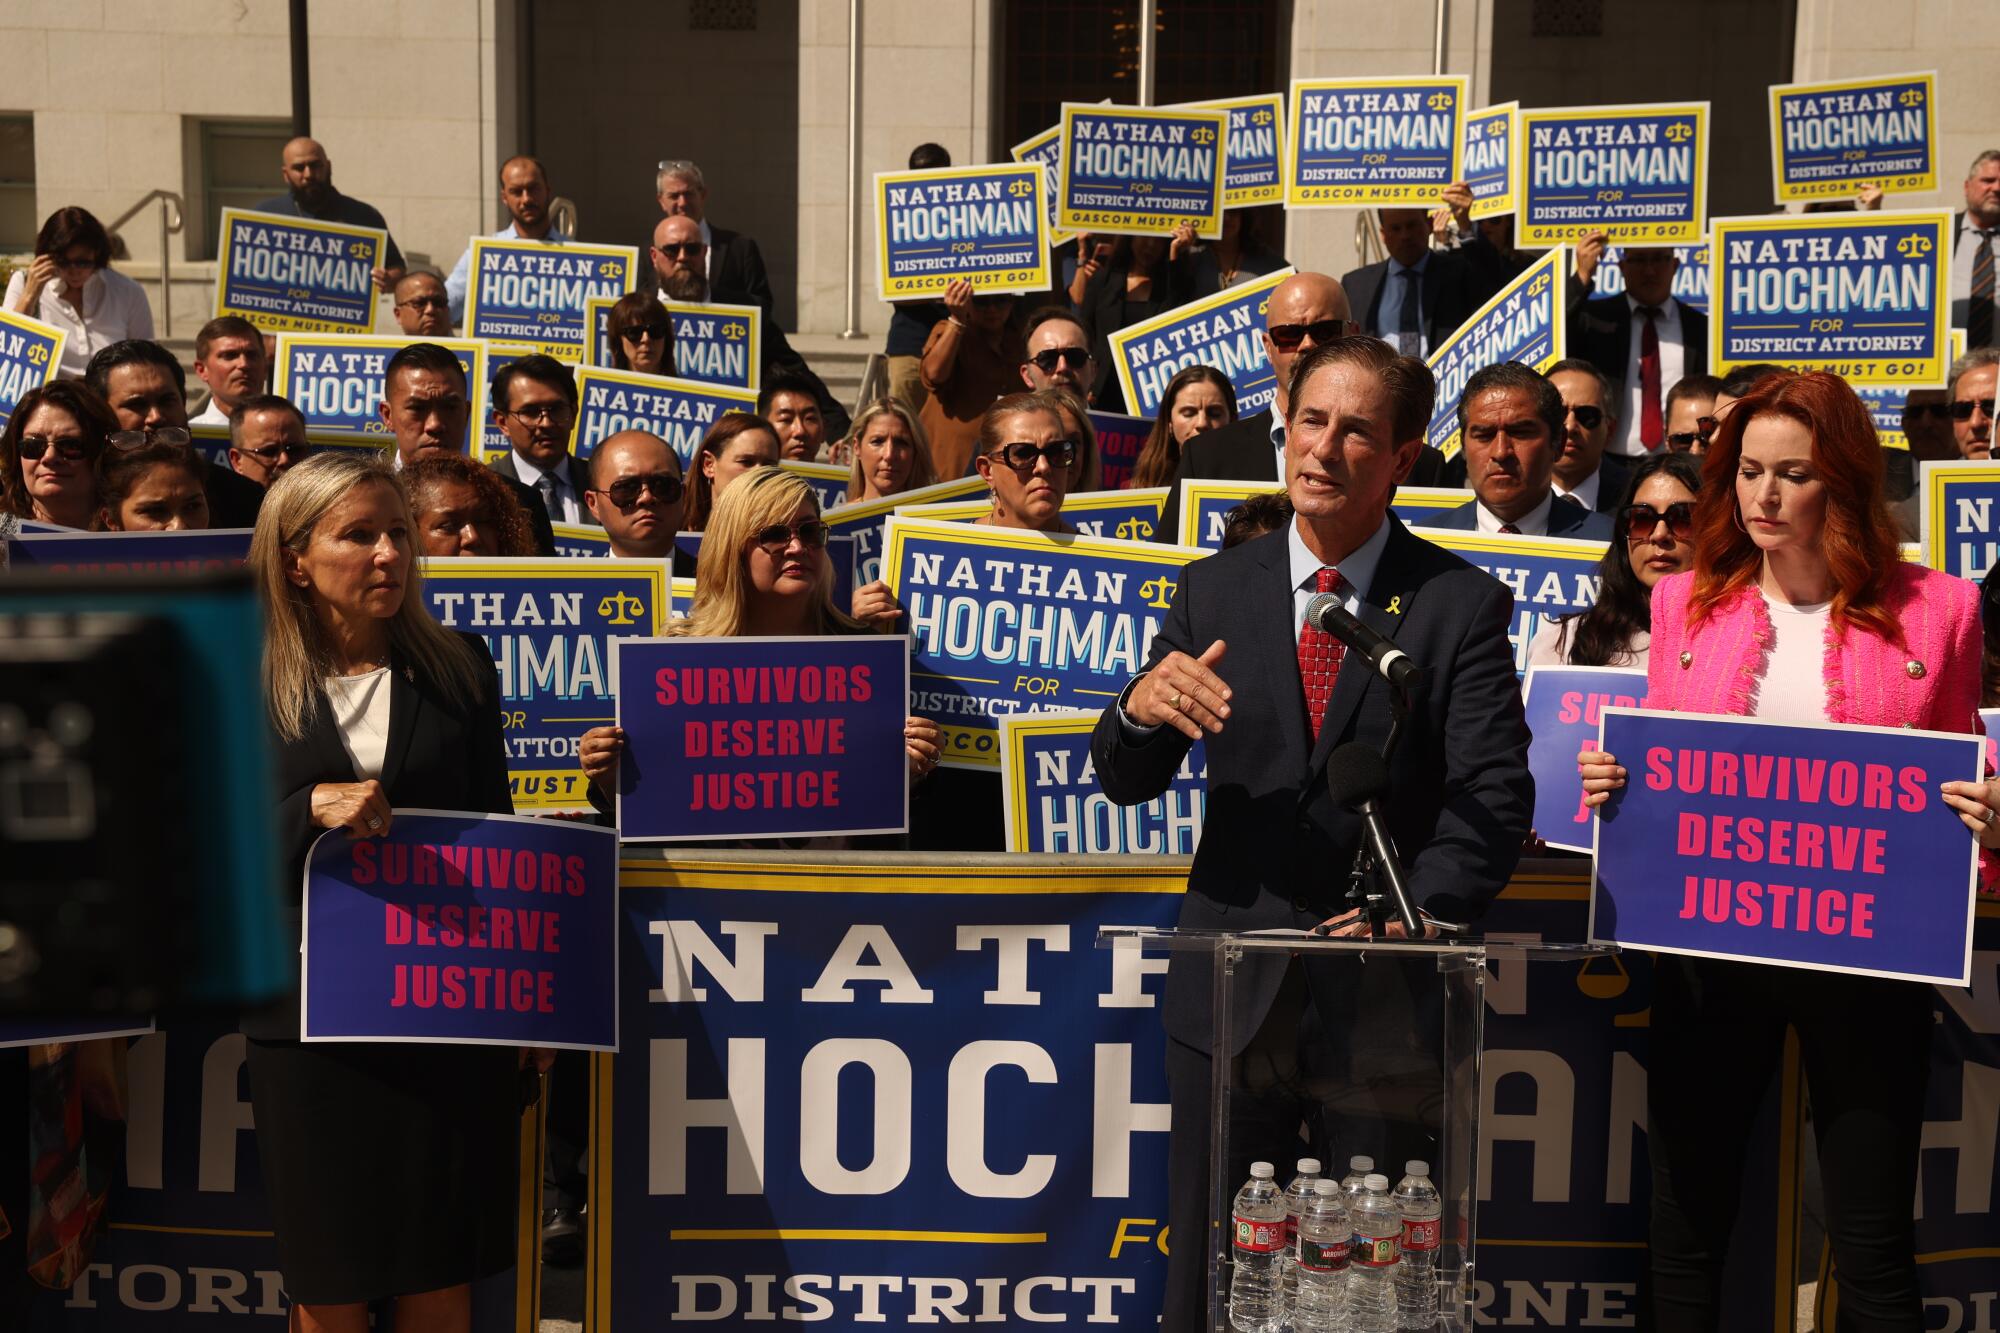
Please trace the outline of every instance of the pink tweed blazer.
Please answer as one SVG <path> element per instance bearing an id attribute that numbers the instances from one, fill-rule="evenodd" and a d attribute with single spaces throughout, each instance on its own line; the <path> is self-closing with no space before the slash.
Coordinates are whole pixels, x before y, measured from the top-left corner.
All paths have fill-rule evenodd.
<path id="1" fill-rule="evenodd" d="M 1981 732 L 1977 715 L 1983 647 L 1977 586 L 1965 580 L 1905 562 L 1891 574 L 1886 606 L 1902 628 L 1906 642 L 1900 647 L 1864 629 L 1829 626 L 1822 665 L 1830 722 L 1966 733 Z M 1678 711 L 1747 716 L 1753 708 L 1773 635 L 1764 598 L 1750 586 L 1716 609 L 1698 629 L 1688 629 L 1688 609 L 1693 573 L 1680 573 L 1661 580 L 1651 597 L 1652 636 L 1649 666 L 1649 707 Z"/>

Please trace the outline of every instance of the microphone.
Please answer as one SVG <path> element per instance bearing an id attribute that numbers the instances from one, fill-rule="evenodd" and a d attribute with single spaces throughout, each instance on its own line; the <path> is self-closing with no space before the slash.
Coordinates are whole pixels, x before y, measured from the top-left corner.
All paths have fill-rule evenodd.
<path id="1" fill-rule="evenodd" d="M 1361 621 L 1346 610 L 1338 596 L 1332 593 L 1318 593 L 1308 602 L 1304 622 L 1336 638 L 1365 657 L 1373 670 L 1395 688 L 1406 693 L 1414 689 L 1421 669 L 1395 642 Z"/>
<path id="2" fill-rule="evenodd" d="M 1328 757 L 1326 775 L 1328 790 L 1335 803 L 1356 812 L 1363 822 L 1364 848 L 1371 854 L 1392 906 L 1412 939 L 1420 939 L 1423 933 L 1379 805 L 1379 799 L 1387 795 L 1391 780 L 1386 759 L 1363 741 L 1350 741 L 1335 748 Z"/>

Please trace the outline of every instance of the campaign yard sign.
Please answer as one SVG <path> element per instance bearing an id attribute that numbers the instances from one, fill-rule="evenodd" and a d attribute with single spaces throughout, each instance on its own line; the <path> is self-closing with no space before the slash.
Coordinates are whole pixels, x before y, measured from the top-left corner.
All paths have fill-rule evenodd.
<path id="1" fill-rule="evenodd" d="M 466 434 L 459 443 L 459 451 L 470 453 L 485 420 L 489 381 L 486 343 L 478 339 L 364 334 L 285 334 L 278 337 L 271 392 L 290 400 L 303 414 L 310 437 L 393 447 L 393 434 L 381 416 L 387 363 L 399 350 L 419 342 L 435 343 L 454 353 L 465 375 L 468 410 Z"/>
<path id="2" fill-rule="evenodd" d="M 1104 795 L 1096 778 L 1090 740 L 1101 713 L 1072 711 L 1009 716 L 1001 720 L 1001 773 L 1005 806 L 1006 851 L 1010 853 L 1192 855 L 1199 841 L 1206 801 L 1205 744 L 1195 741 L 1163 795 L 1133 806 L 1118 806 Z"/>
<path id="3" fill-rule="evenodd" d="M 300 1007 L 302 1040 L 522 1045 L 603 1050 L 617 1049 L 617 832 L 591 824 L 517 816 L 398 808 L 382 836 L 358 838 L 341 828 L 325 832 L 314 844 L 305 870 Z"/>
<path id="4" fill-rule="evenodd" d="M 92 532 L 21 532 L 7 540 L 7 567 L 16 570 L 106 575 L 145 575 L 191 573 L 240 567 L 247 557 L 253 532 L 252 528 L 179 531 Z"/>
<path id="5" fill-rule="evenodd" d="M 1801 371 L 1830 371 L 1858 384 L 1896 383 L 1908 387 L 1943 387 L 1948 380 L 1950 307 L 1946 270 L 1955 227 L 1951 213 L 1939 210 L 1716 219 L 1712 237 L 1711 373 L 1724 376 L 1740 365 L 1771 361 Z"/>
<path id="6" fill-rule="evenodd" d="M 1980 581 L 2000 558 L 2000 461 L 1926 461 L 1920 464 L 1920 526 L 1923 563 L 1932 568 L 1973 581 Z"/>
<path id="7" fill-rule="evenodd" d="M 1066 496 L 1060 510 L 1063 519 L 1081 535 L 1137 541 L 1151 541 L 1170 488 L 1162 487 L 1111 491 L 1075 492 Z M 992 513 L 992 503 L 984 498 L 899 507 L 895 513 L 905 518 L 965 522 L 973 521 Z"/>
<path id="8" fill-rule="evenodd" d="M 665 638 L 620 641 L 613 650 L 620 689 L 618 720 L 629 740 L 619 768 L 618 829 L 625 841 L 702 841 L 902 833 L 908 826 L 908 766 L 903 737 L 908 708 L 910 660 L 907 638 L 867 634 L 846 636 Z"/>
<path id="9" fill-rule="evenodd" d="M 423 593 L 435 619 L 450 630 L 478 633 L 485 641 L 498 673 L 511 792 L 516 810 L 527 812 L 588 812 L 591 808 L 577 748 L 584 731 L 614 722 L 610 643 L 618 638 L 662 633 L 668 613 L 667 561 L 599 558 L 434 558 L 424 561 Z"/>
<path id="10" fill-rule="evenodd" d="M 1228 112 L 1220 111 L 1066 103 L 1062 105 L 1057 225 L 1068 232 L 1168 234 L 1184 223 L 1192 224 L 1197 235 L 1211 240 L 1221 237 L 1227 154 Z"/>
<path id="11" fill-rule="evenodd" d="M 1558 245 L 1547 251 L 1445 339 L 1426 359 L 1438 383 L 1432 415 L 1426 429 L 1426 442 L 1450 457 L 1458 452 L 1461 443 L 1457 409 L 1466 382 L 1480 369 L 1503 362 L 1519 362 L 1539 371 L 1565 357 L 1567 314 L 1565 294 L 1569 259 L 1569 247 Z"/>
<path id="12" fill-rule="evenodd" d="M 1944 780 L 1979 781 L 1985 751 L 1981 736 L 1855 725 L 1790 725 L 1757 719 L 1605 708 L 1600 745 L 1628 770 L 1627 783 L 1598 811 L 1589 940 L 1633 948 L 1963 986 L 1969 983 L 1978 867 L 1978 845 L 1937 789 Z"/>
<path id="13" fill-rule="evenodd" d="M 593 297 L 619 298 L 634 288 L 639 274 L 639 253 L 634 247 L 569 242 L 554 246 L 540 241 L 480 236 L 471 239 L 468 289 L 463 330 L 465 336 L 521 345 L 570 362 L 581 362 L 592 339 L 586 303 Z"/>
<path id="14" fill-rule="evenodd" d="M 1869 411 L 1882 447 L 1888 449 L 1907 450 L 1910 446 L 1905 418 L 1913 386 L 1894 384 L 1850 385 Z M 1965 332 L 1963 328 L 1955 327 L 1949 330 L 1947 363 L 1955 362 L 1964 353 Z"/>
<path id="15" fill-rule="evenodd" d="M 967 280 L 980 294 L 1043 292 L 1051 286 L 1047 237 L 1048 219 L 1042 195 L 1046 173 L 1035 163 L 1010 163 L 875 173 L 874 182 L 878 252 L 878 294 L 883 301 L 940 298 L 953 280 Z"/>
<path id="16" fill-rule="evenodd" d="M 368 332 L 374 325 L 377 295 L 372 272 L 383 265 L 388 240 L 385 230 L 224 207 L 219 222 L 215 316 L 234 315 L 250 320 L 262 332 Z"/>
<path id="17" fill-rule="evenodd" d="M 780 469 L 803 479 L 813 488 L 823 512 L 845 503 L 847 490 L 852 477 L 851 465 L 792 459 L 782 459 L 779 464 Z"/>
<path id="18" fill-rule="evenodd" d="M 1874 184 L 1886 192 L 1928 192 L 1937 189 L 1935 71 L 1823 82 L 1774 85 L 1769 88 L 1774 199 L 1778 204 L 1854 196 L 1862 185 Z"/>
<path id="19" fill-rule="evenodd" d="M 1436 207 L 1445 186 L 1459 179 L 1467 82 L 1463 76 L 1294 79 L 1290 87 L 1286 168 L 1286 205 L 1291 208 L 1332 207 Z"/>
<path id="20" fill-rule="evenodd" d="M 697 303 L 662 300 L 672 331 L 675 370 L 678 378 L 756 391 L 760 384 L 763 311 L 760 307 L 720 303 Z M 609 341 L 609 313 L 620 297 L 591 297 L 587 303 L 587 320 L 591 335 L 585 364 L 616 369 Z"/>
<path id="21" fill-rule="evenodd" d="M 489 462 L 505 455 L 511 450 L 511 442 L 489 413 L 475 420 L 475 429 L 480 432 L 478 457 Z M 524 346 L 487 344 L 488 390 L 490 394 L 490 377 L 504 368 L 525 357 L 536 353 L 534 348 Z"/>
<path id="22" fill-rule="evenodd" d="M 851 538 L 854 545 L 854 578 L 858 587 L 883 578 L 883 527 L 890 515 L 901 508 L 957 500 L 986 493 L 989 489 L 986 482 L 975 474 L 876 499 L 855 501 L 826 510 L 821 514 L 833 538 Z"/>
<path id="23" fill-rule="evenodd" d="M 1577 239 L 1601 230 L 1612 241 L 1635 245 L 1694 244 L 1705 233 L 1709 106 L 1707 102 L 1570 108 L 1522 108 L 1518 114 L 1517 152 L 1524 172 L 1521 206 L 1517 214 L 1516 244 L 1529 249 Z"/>
<path id="24" fill-rule="evenodd" d="M 1518 206 L 1518 175 L 1515 149 L 1518 102 L 1512 101 L 1465 113 L 1461 154 L 1461 177 L 1474 194 L 1470 214 L 1476 220 L 1515 212 Z"/>
<path id="25" fill-rule="evenodd" d="M 1601 578 L 1598 567 L 1608 543 L 1560 537 L 1535 537 L 1428 528 L 1416 533 L 1428 541 L 1453 552 L 1508 585 L 1515 599 L 1514 620 L 1509 636 L 1514 648 L 1517 672 L 1525 672 L 1528 646 L 1535 632 L 1548 622 L 1590 608 L 1598 595 Z"/>
<path id="26" fill-rule="evenodd" d="M 1229 512 L 1245 501 L 1257 496 L 1280 493 L 1285 488 L 1276 482 L 1233 481 L 1201 478 L 1184 478 L 1181 483 L 1180 531 L 1173 536 L 1180 546 L 1211 552 L 1221 550 L 1225 523 Z"/>
<path id="27" fill-rule="evenodd" d="M 1529 767 L 1535 783 L 1534 832 L 1548 846 L 1589 854 L 1594 836 L 1591 812 L 1582 805 L 1582 790 L 1577 758 L 1579 751 L 1596 749 L 1603 711 L 1607 707 L 1644 707 L 1647 690 L 1647 673 L 1643 668 L 1534 665 L 1527 669 L 1522 690 L 1530 734 Z"/>
<path id="28" fill-rule="evenodd" d="M 1152 638 L 1170 605 L 1183 567 L 1202 552 L 1174 546 L 910 519 L 897 515 L 886 524 L 884 567 L 891 588 L 907 615 L 915 686 L 911 711 L 937 722 L 944 732 L 944 766 L 997 770 L 1000 717 L 1050 708 L 1103 708 L 1142 667 Z"/>
<path id="29" fill-rule="evenodd" d="M 1057 224 L 1059 208 L 1059 174 L 1062 152 L 1061 125 L 1056 125 L 1010 148 L 1010 156 L 1014 161 L 1039 164 L 1043 170 L 1043 190 L 1047 223 L 1047 240 L 1050 247 L 1060 246 L 1075 238 L 1076 233 L 1060 229 Z"/>
<path id="30" fill-rule="evenodd" d="M 580 405 L 569 448 L 576 457 L 586 459 L 609 437 L 626 430 L 642 430 L 663 438 L 676 450 L 684 469 L 689 466 L 706 431 L 727 411 L 755 412 L 757 394 L 747 390 L 634 372 L 581 365 L 575 375 Z"/>
<path id="31" fill-rule="evenodd" d="M 1253 415 L 1273 404 L 1277 377 L 1269 362 L 1262 338 L 1270 293 L 1296 271 L 1287 267 L 1195 300 L 1112 333 L 1109 340 L 1112 361 L 1131 415 L 1151 421 L 1157 418 L 1166 386 L 1179 371 L 1195 363 L 1212 366 L 1229 379 L 1236 394 L 1239 417 Z"/>
<path id="32" fill-rule="evenodd" d="M 1705 241 L 1697 244 L 1662 247 L 1673 251 L 1677 264 L 1670 294 L 1684 305 L 1707 312 L 1711 303 L 1711 248 Z M 1626 289 L 1623 272 L 1620 266 L 1626 246 L 1608 244 L 1595 271 L 1592 296 L 1599 297 L 1623 295 Z"/>
<path id="33" fill-rule="evenodd" d="M 1224 207 L 1238 208 L 1283 202 L 1284 93 L 1274 93 L 1179 104 L 1192 109 L 1221 110 L 1229 113 Z"/>
<path id="34" fill-rule="evenodd" d="M 4 428 L 20 398 L 30 391 L 41 387 L 55 376 L 67 335 L 64 331 L 27 316 L 8 311 L 0 311 L 0 428 Z"/>
<path id="35" fill-rule="evenodd" d="M 1441 512 L 1462 507 L 1474 499 L 1470 491 L 1461 487 L 1419 487 L 1398 486 L 1391 500 L 1391 510 L 1407 525 L 1421 527 L 1433 523 Z"/>
<path id="36" fill-rule="evenodd" d="M 557 557 L 574 557 L 601 558 L 611 556 L 609 535 L 602 527 L 590 524 L 575 524 L 553 523 L 552 527 Z"/>

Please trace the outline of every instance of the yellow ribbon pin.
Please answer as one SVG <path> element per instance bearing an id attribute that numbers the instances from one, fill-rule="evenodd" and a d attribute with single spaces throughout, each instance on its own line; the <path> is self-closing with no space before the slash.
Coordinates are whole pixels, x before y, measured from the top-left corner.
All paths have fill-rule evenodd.
<path id="1" fill-rule="evenodd" d="M 1400 595 L 1395 595 L 1391 600 L 1386 609 L 1387 614 L 1392 615 L 1401 615 L 1401 600 Z"/>

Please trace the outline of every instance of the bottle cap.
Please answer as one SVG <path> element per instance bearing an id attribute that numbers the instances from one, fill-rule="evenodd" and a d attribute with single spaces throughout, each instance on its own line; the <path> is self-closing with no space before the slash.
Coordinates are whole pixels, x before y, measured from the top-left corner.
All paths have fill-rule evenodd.
<path id="1" fill-rule="evenodd" d="M 1372 1192 L 1386 1192 L 1388 1188 L 1388 1182 L 1385 1176 L 1378 1174 L 1369 1174 L 1364 1181 L 1364 1188 Z"/>
<path id="2" fill-rule="evenodd" d="M 1297 1163 L 1297 1170 L 1301 1175 L 1316 1176 L 1322 1171 L 1322 1163 L 1318 1158 L 1300 1158 Z"/>
<path id="3" fill-rule="evenodd" d="M 1357 1155 L 1351 1159 L 1350 1168 L 1353 1173 L 1365 1175 L 1373 1170 L 1374 1163 L 1371 1157 Z"/>
<path id="4" fill-rule="evenodd" d="M 1337 1196 L 1340 1192 L 1340 1187 L 1338 1182 L 1329 1177 L 1321 1177 L 1313 1182 L 1313 1192 L 1319 1197 L 1330 1197 Z"/>
<path id="5" fill-rule="evenodd" d="M 1412 1159 L 1405 1164 L 1406 1174 L 1415 1177 L 1429 1177 L 1429 1165 L 1426 1161 Z"/>
<path id="6" fill-rule="evenodd" d="M 1262 1161 L 1252 1162 L 1250 1170 L 1251 1179 L 1268 1180 L 1274 1178 L 1274 1169 L 1271 1163 Z"/>

